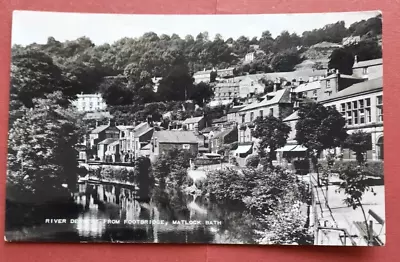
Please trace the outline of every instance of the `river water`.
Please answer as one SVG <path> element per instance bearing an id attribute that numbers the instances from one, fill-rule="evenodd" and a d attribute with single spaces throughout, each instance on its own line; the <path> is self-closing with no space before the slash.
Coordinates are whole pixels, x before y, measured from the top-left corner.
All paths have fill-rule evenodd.
<path id="1" fill-rule="evenodd" d="M 130 186 L 126 186 L 107 184 L 90 184 L 84 183 L 79 185 L 79 189 L 74 198 L 77 205 L 81 205 L 81 211 L 72 219 L 68 219 L 62 224 L 46 223 L 36 228 L 36 232 L 29 233 L 29 241 L 84 242 L 126 242 L 149 243 L 224 243 L 228 244 L 239 243 L 255 243 L 254 229 L 256 224 L 252 217 L 246 214 L 245 210 L 236 206 L 218 205 L 210 201 L 203 196 L 186 194 L 180 190 L 165 190 L 153 189 L 150 200 L 142 201 L 136 197 L 136 190 Z"/>

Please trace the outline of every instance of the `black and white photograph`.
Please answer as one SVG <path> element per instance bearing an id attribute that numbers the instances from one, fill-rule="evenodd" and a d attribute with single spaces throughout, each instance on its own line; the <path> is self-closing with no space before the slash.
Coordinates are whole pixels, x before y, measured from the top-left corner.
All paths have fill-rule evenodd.
<path id="1" fill-rule="evenodd" d="M 27 11 L 14 11 L 12 25 L 5 228 L 5 242 L 146 243 L 369 246 L 384 246 L 386 241 L 384 172 L 382 14 L 379 10 L 333 13 L 211 15 L 154 15 L 75 13 Z"/>

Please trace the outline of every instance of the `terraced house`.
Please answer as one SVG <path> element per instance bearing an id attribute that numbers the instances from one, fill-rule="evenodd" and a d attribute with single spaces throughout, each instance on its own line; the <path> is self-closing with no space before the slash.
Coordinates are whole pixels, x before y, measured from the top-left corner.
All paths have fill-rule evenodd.
<path id="1" fill-rule="evenodd" d="M 285 88 L 275 92 L 274 96 L 272 97 L 265 96 L 264 100 L 250 104 L 239 110 L 238 115 L 237 123 L 239 123 L 238 138 L 238 147 L 235 152 L 235 156 L 237 156 L 239 164 L 250 154 L 257 151 L 256 139 L 251 135 L 251 131 L 254 127 L 254 120 L 258 117 L 263 117 L 270 114 L 278 118 L 282 119 L 286 117 L 292 113 L 293 109 L 293 104 L 291 100 L 291 88 Z"/>

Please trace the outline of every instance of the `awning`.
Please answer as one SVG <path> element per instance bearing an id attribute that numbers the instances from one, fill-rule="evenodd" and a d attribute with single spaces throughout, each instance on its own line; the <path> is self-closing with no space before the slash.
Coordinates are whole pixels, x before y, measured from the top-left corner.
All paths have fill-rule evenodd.
<path id="1" fill-rule="evenodd" d="M 303 152 L 307 151 L 307 148 L 303 146 L 299 145 L 296 146 L 296 147 L 291 150 L 292 151 L 299 152 Z"/>
<path id="2" fill-rule="evenodd" d="M 275 151 L 282 152 L 292 151 L 292 149 L 293 149 L 298 145 L 285 145 L 285 146 L 278 149 Z"/>
<path id="3" fill-rule="evenodd" d="M 282 152 L 302 152 L 307 151 L 307 148 L 304 147 L 300 145 L 285 145 L 285 146 L 278 149 L 275 151 Z"/>
<path id="4" fill-rule="evenodd" d="M 250 151 L 252 147 L 252 145 L 239 145 L 237 149 L 235 150 L 235 154 L 242 154 L 246 153 Z"/>

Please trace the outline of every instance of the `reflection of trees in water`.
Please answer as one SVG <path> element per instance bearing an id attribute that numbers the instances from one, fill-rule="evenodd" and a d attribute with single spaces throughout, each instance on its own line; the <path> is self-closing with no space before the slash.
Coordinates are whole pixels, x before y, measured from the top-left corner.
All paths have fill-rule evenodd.
<path id="1" fill-rule="evenodd" d="M 185 220 L 189 219 L 189 211 L 187 207 L 187 197 L 179 190 L 171 189 L 173 190 L 163 190 L 159 188 L 154 188 L 152 196 L 151 201 L 160 211 L 163 216 L 161 219 L 172 220 Z"/>

